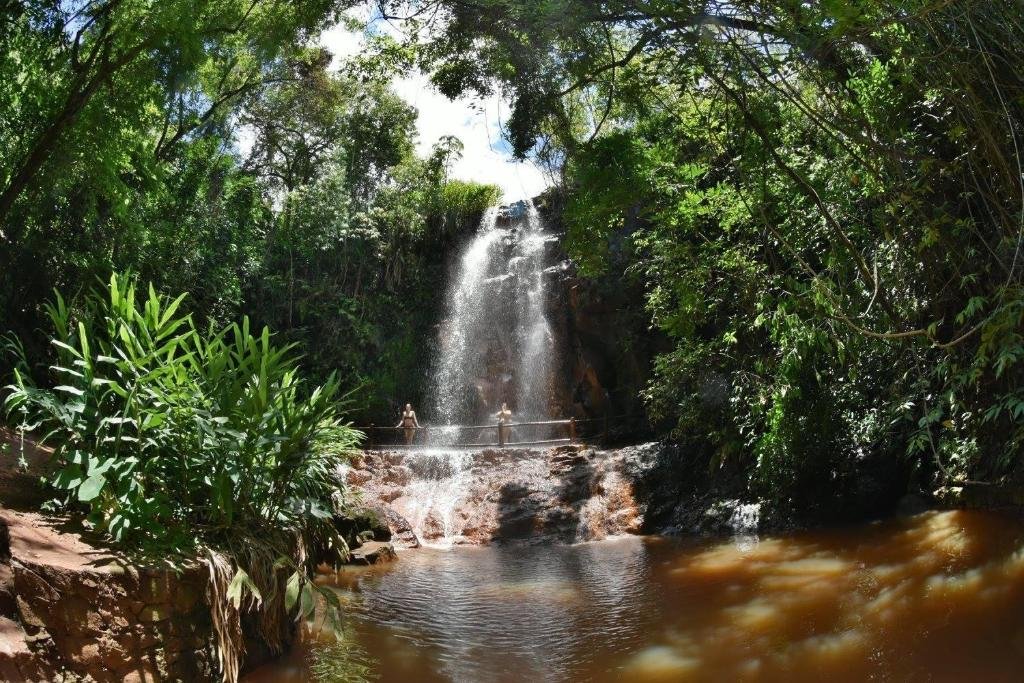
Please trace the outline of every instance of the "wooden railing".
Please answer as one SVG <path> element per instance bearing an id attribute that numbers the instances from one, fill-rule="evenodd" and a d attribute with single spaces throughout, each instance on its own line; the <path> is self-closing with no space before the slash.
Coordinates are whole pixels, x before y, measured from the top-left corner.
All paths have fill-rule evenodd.
<path id="1" fill-rule="evenodd" d="M 576 443 L 578 437 L 577 420 L 573 418 L 562 420 L 536 421 L 503 424 L 498 422 L 482 425 L 452 425 L 417 427 L 408 428 L 401 426 L 379 426 L 372 424 L 359 428 L 367 433 L 367 445 L 409 446 L 420 446 L 429 442 L 429 432 L 433 432 L 449 435 L 455 432 L 476 431 L 483 434 L 490 432 L 496 436 L 495 441 L 461 443 L 456 438 L 450 445 L 462 447 L 494 447 L 547 445 Z M 513 429 L 527 427 L 565 427 L 566 438 L 544 439 L 525 441 L 510 441 L 505 438 L 511 435 Z M 412 441 L 395 444 L 383 444 L 379 438 L 383 434 L 397 433 L 402 436 L 410 428 L 414 433 Z"/>

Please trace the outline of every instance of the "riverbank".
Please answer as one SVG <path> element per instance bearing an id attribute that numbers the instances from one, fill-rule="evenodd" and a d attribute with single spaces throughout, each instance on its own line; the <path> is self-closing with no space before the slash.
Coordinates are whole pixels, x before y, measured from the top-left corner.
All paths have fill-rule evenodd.
<path id="1" fill-rule="evenodd" d="M 46 498 L 39 482 L 52 453 L 29 438 L 23 439 L 5 429 L 0 440 L 9 447 L 0 464 L 0 679 L 14 681 L 94 680 L 99 681 L 214 680 L 218 668 L 210 610 L 205 601 L 207 575 L 198 562 L 153 563 L 118 552 L 74 517 L 37 512 Z"/>
<path id="2" fill-rule="evenodd" d="M 46 496 L 39 482 L 52 453 L 32 441 L 3 430 L 0 443 L 9 444 L 9 452 L 0 459 L 0 681 L 221 681 L 215 629 L 211 617 L 208 567 L 198 558 L 155 558 L 122 553 L 73 516 L 39 513 Z M 336 519 L 336 525 L 353 550 L 351 562 L 367 566 L 395 558 L 386 529 L 370 515 Z M 251 618 L 242 615 L 243 672 L 263 664 L 277 654 L 267 648 Z"/>

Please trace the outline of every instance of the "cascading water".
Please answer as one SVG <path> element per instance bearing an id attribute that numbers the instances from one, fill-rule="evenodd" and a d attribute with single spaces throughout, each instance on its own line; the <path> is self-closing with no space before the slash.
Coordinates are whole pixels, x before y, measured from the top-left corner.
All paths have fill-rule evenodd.
<path id="1" fill-rule="evenodd" d="M 433 545 L 449 546 L 463 531 L 462 507 L 469 493 L 473 457 L 456 445 L 472 442 L 495 442 L 497 435 L 490 427 L 476 432 L 456 429 L 455 425 L 487 425 L 494 422 L 494 415 L 504 401 L 510 405 L 516 421 L 548 419 L 556 345 L 547 314 L 548 301 L 544 275 L 550 245 L 558 238 L 545 232 L 544 225 L 533 203 L 523 202 L 504 209 L 488 211 L 458 260 L 447 295 L 445 317 L 440 326 L 430 378 L 430 402 L 422 413 L 428 428 L 426 446 L 409 452 L 404 459 L 408 480 L 394 506 L 401 511 L 418 537 Z M 512 439 L 526 440 L 544 436 L 538 429 L 524 429 Z"/>
<path id="2" fill-rule="evenodd" d="M 516 271 L 520 316 L 518 323 L 520 348 L 518 367 L 518 389 L 515 402 L 521 417 L 531 420 L 543 420 L 549 417 L 551 371 L 554 349 L 554 341 L 552 331 L 546 315 L 547 302 L 544 275 L 546 244 L 554 238 L 544 233 L 542 223 L 536 209 L 531 203 L 527 205 L 526 220 L 526 231 L 517 242 Z"/>
<path id="3" fill-rule="evenodd" d="M 448 293 L 447 314 L 442 324 L 430 383 L 433 402 L 429 413 L 433 421 L 442 425 L 452 425 L 476 417 L 468 414 L 472 404 L 470 390 L 474 386 L 473 379 L 485 371 L 479 351 L 488 316 L 490 288 L 484 285 L 496 267 L 500 244 L 507 237 L 507 232 L 496 227 L 498 210 L 489 210 L 482 219 L 479 230 L 461 257 L 458 272 Z M 448 430 L 434 428 L 431 435 L 435 443 L 448 443 L 457 435 Z"/>
<path id="4" fill-rule="evenodd" d="M 425 414 L 431 421 L 442 425 L 488 423 L 503 401 L 508 403 L 518 420 L 539 420 L 549 418 L 552 371 L 555 365 L 555 341 L 547 315 L 548 297 L 544 275 L 549 245 L 558 238 L 545 232 L 543 222 L 532 203 L 522 202 L 501 212 L 489 211 L 482 220 L 480 228 L 463 253 L 447 295 L 446 317 L 442 322 L 430 380 L 432 402 Z M 431 443 L 437 445 L 451 445 L 454 433 L 434 428 Z"/>
<path id="5" fill-rule="evenodd" d="M 472 458 L 468 450 L 432 448 L 412 453 L 405 461 L 410 475 L 410 480 L 403 490 L 405 503 L 403 512 L 417 538 L 427 541 L 431 539 L 433 545 L 448 546 L 461 531 L 457 514 L 458 504 L 464 499 Z"/>

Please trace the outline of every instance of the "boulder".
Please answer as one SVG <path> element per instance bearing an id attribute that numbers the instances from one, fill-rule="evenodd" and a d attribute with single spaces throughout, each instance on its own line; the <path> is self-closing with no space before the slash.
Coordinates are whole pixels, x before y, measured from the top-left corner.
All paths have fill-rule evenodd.
<path id="1" fill-rule="evenodd" d="M 407 519 L 390 507 L 386 506 L 380 506 L 374 508 L 381 518 L 385 520 L 391 533 L 391 540 L 400 547 L 411 548 L 415 548 L 420 546 L 419 541 Z"/>
<path id="2" fill-rule="evenodd" d="M 366 540 L 387 541 L 391 540 L 391 532 L 388 524 L 376 509 L 368 507 L 362 507 L 334 516 L 334 526 L 350 548 L 357 548 Z"/>
<path id="3" fill-rule="evenodd" d="M 389 562 L 397 559 L 397 555 L 392 544 L 374 541 L 370 541 L 352 552 L 350 560 L 350 564 L 357 565 L 372 565 L 385 562 Z"/>

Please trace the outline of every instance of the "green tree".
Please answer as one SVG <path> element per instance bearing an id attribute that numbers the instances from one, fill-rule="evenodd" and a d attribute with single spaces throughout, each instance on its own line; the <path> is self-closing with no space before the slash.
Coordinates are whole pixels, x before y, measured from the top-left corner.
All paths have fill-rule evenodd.
<path id="1" fill-rule="evenodd" d="M 438 0 L 429 9 L 382 1 L 381 12 L 406 20 L 422 48 L 421 62 L 446 94 L 503 90 L 515 102 L 507 133 L 518 155 L 536 154 L 563 167 L 572 249 L 582 268 L 597 273 L 626 248 L 629 269 L 647 281 L 651 319 L 675 339 L 675 349 L 661 358 L 648 396 L 653 413 L 676 421 L 678 435 L 709 441 L 712 464 L 745 452 L 755 489 L 792 500 L 815 482 L 821 495 L 793 503 L 809 510 L 855 484 L 852 472 L 864 458 L 909 456 L 936 483 L 1019 476 L 1024 408 L 1021 392 L 1022 230 L 1021 144 L 1021 9 L 1005 2 L 954 6 L 935 2 L 697 3 L 626 0 L 588 3 Z M 721 384 L 729 400 L 710 400 Z M 811 431 L 823 434 L 818 446 L 805 437 Z"/>

